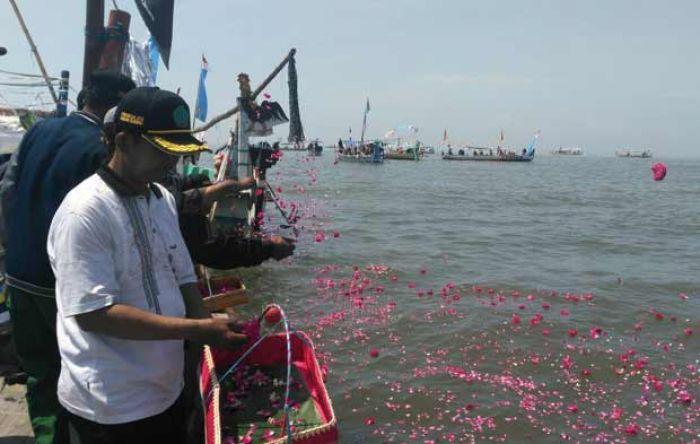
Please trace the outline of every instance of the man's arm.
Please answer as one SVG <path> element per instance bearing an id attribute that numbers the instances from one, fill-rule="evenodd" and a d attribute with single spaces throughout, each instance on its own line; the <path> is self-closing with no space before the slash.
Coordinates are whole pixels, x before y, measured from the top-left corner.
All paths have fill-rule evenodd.
<path id="1" fill-rule="evenodd" d="M 247 342 L 247 337 L 234 331 L 235 325 L 233 320 L 223 318 L 187 319 L 158 315 L 138 308 L 121 304 L 116 304 L 104 308 L 74 316 L 79 327 L 88 332 L 130 340 L 190 340 L 221 347 L 232 347 Z"/>

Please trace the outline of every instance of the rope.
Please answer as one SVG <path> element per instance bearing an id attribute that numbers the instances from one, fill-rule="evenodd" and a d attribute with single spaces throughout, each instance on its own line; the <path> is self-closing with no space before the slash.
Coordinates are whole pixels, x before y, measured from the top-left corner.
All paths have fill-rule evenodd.
<path id="1" fill-rule="evenodd" d="M 0 68 L 0 73 L 17 76 L 22 77 L 34 78 L 38 78 L 42 79 L 44 78 L 40 75 L 24 73 L 9 71 L 1 69 Z M 54 81 L 60 81 L 60 79 L 58 78 L 52 77 L 48 77 L 49 80 Z"/>

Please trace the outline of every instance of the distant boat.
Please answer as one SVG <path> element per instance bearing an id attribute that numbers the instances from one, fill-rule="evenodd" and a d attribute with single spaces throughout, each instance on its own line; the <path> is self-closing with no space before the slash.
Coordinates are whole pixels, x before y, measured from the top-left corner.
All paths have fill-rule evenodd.
<path id="1" fill-rule="evenodd" d="M 348 162 L 368 163 L 379 164 L 384 162 L 384 148 L 380 143 L 376 142 L 374 143 L 370 143 L 363 146 L 354 146 L 356 147 L 346 146 L 341 152 L 340 148 L 337 152 L 337 160 Z"/>
<path id="2" fill-rule="evenodd" d="M 583 150 L 577 147 L 561 147 L 559 148 L 551 151 L 552 154 L 557 155 L 576 156 L 580 156 L 584 154 Z"/>
<path id="3" fill-rule="evenodd" d="M 443 153 L 442 158 L 444 160 L 473 161 L 499 161 L 522 162 L 529 162 L 533 160 L 535 156 L 535 145 L 539 137 L 539 130 L 534 136 L 528 146 L 519 153 L 499 147 L 495 148 L 491 147 L 484 147 L 468 146 L 458 149 L 455 153 L 451 147 L 447 153 Z M 501 131 L 500 141 L 503 142 L 503 132 Z"/>
<path id="4" fill-rule="evenodd" d="M 321 156 L 323 151 L 323 144 L 318 140 L 313 141 L 315 142 L 310 143 L 307 147 L 308 155 L 311 156 Z"/>
<path id="5" fill-rule="evenodd" d="M 423 155 L 422 151 L 417 148 L 407 148 L 405 149 L 387 149 L 384 154 L 384 159 L 397 160 L 407 160 L 418 161 L 422 159 Z"/>
<path id="6" fill-rule="evenodd" d="M 616 157 L 639 158 L 652 158 L 652 151 L 648 149 L 643 150 L 625 149 L 616 151 Z"/>

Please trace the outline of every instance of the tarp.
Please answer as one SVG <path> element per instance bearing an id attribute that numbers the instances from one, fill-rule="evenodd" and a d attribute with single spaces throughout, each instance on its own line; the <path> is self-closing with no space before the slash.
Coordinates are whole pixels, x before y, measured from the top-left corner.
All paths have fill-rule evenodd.
<path id="1" fill-rule="evenodd" d="M 171 50 L 173 25 L 174 5 L 174 0 L 135 0 L 138 10 L 146 25 L 149 31 L 156 41 L 160 50 L 161 56 L 166 67 L 169 69 L 169 59 Z"/>

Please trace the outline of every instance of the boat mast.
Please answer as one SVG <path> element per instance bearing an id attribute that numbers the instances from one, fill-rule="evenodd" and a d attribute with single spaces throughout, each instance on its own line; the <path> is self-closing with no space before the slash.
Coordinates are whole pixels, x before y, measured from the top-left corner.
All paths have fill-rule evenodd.
<path id="1" fill-rule="evenodd" d="M 55 104 L 59 106 L 59 99 L 50 80 L 36 46 L 32 38 L 21 14 L 16 4 L 15 0 L 10 0 L 10 3 L 13 9 L 21 27 L 26 37 L 40 69 L 43 78 L 50 92 Z"/>

